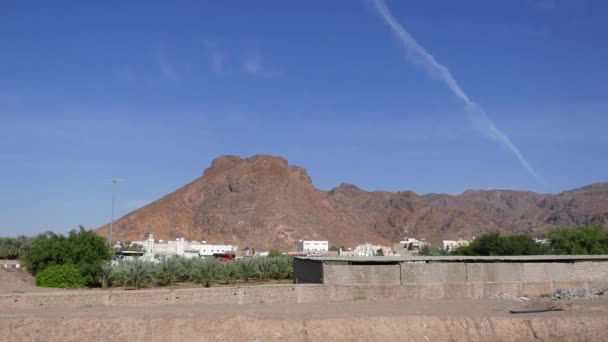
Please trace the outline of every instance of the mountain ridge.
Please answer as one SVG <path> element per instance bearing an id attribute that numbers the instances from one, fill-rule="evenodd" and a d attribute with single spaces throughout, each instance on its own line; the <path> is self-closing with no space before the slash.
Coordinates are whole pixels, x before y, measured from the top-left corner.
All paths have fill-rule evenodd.
<path id="1" fill-rule="evenodd" d="M 256 155 L 249 158 L 228 155 L 216 158 L 200 177 L 169 194 L 116 220 L 114 234 L 116 239 L 141 240 L 151 233 L 162 239 L 186 238 L 190 240 L 202 240 L 235 244 L 242 248 L 247 246 L 249 228 L 247 207 L 256 207 L 252 214 L 252 245 L 257 248 L 291 250 L 298 239 L 322 239 L 334 244 L 350 246 L 367 241 L 386 245 L 401 240 L 407 234 L 435 242 L 445 239 L 469 238 L 493 231 L 538 235 L 550 228 L 591 223 L 608 226 L 608 183 L 596 183 L 555 194 L 540 194 L 523 190 L 467 190 L 457 195 L 443 194 L 418 194 L 412 191 L 366 191 L 352 184 L 344 183 L 327 191 L 316 189 L 305 168 L 290 164 L 285 158 L 268 155 Z M 97 229 L 100 235 L 108 236 L 108 224 Z"/>

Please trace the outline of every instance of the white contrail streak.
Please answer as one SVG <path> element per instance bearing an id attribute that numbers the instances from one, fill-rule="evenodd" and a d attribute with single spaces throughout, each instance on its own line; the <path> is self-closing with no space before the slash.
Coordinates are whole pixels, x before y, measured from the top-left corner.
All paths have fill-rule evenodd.
<path id="1" fill-rule="evenodd" d="M 446 67 L 440 63 L 417 42 L 393 16 L 383 0 L 374 0 L 375 7 L 388 25 L 403 45 L 409 58 L 415 62 L 424 66 L 432 76 L 442 80 L 452 92 L 456 96 L 464 102 L 469 118 L 476 127 L 490 138 L 496 141 L 513 153 L 524 168 L 541 184 L 546 184 L 542 177 L 540 177 L 524 157 L 520 150 L 513 143 L 505 133 L 499 130 L 481 107 L 470 99 Z"/>

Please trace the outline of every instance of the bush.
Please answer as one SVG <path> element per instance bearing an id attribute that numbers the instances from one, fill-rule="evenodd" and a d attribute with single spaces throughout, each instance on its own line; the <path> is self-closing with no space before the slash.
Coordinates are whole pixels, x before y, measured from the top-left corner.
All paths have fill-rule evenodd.
<path id="1" fill-rule="evenodd" d="M 80 225 L 79 230 L 72 230 L 67 237 L 65 236 L 49 232 L 42 234 L 35 238 L 30 249 L 25 254 L 22 259 L 27 269 L 34 275 L 50 266 L 69 264 L 74 265 L 80 272 L 87 285 L 92 286 L 98 285 L 102 269 L 103 262 L 111 259 L 112 254 L 105 239 L 86 229 Z"/>
<path id="2" fill-rule="evenodd" d="M 532 238 L 526 235 L 521 235 L 503 236 L 498 233 L 491 233 L 482 236 L 474 240 L 467 246 L 460 246 L 451 253 L 457 255 L 480 256 L 498 256 L 521 255 L 540 255 L 549 254 L 550 250 L 545 246 L 540 243 L 535 242 Z"/>
<path id="3" fill-rule="evenodd" d="M 598 226 L 589 225 L 575 228 L 561 228 L 550 231 L 547 235 L 550 247 L 555 254 L 579 255 L 602 254 L 608 254 L 608 232 Z"/>
<path id="4" fill-rule="evenodd" d="M 280 251 L 272 249 L 269 252 L 268 257 L 281 257 L 283 255 Z"/>
<path id="5" fill-rule="evenodd" d="M 41 287 L 64 288 L 81 288 L 86 286 L 86 280 L 82 277 L 79 269 L 75 265 L 67 264 L 62 265 L 53 265 L 46 268 L 37 274 L 35 279 L 36 285 Z"/>

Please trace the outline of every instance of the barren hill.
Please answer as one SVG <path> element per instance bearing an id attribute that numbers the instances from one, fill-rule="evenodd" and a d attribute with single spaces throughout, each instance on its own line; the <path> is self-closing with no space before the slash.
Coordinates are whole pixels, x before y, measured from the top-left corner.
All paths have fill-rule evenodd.
<path id="1" fill-rule="evenodd" d="M 232 155 L 216 158 L 200 178 L 168 195 L 117 220 L 114 226 L 115 239 L 141 240 L 152 232 L 159 238 L 169 239 L 184 237 L 189 240 L 203 240 L 235 244 L 243 248 L 248 244 L 248 207 L 255 207 L 251 217 L 252 245 L 259 249 L 276 248 L 291 250 L 298 239 L 321 239 L 348 246 L 367 241 L 386 244 L 398 241 L 406 234 L 436 242 L 445 239 L 468 238 L 488 232 L 539 234 L 548 228 L 593 223 L 608 226 L 608 183 L 600 183 L 555 195 L 547 195 L 530 192 L 505 190 L 467 191 L 459 195 L 431 194 L 421 196 L 409 191 L 392 193 L 379 191 L 368 192 L 346 183 L 326 192 L 314 188 L 305 168 L 289 165 L 284 158 L 265 155 L 257 155 L 246 160 Z M 98 234 L 108 236 L 108 225 L 97 229 Z"/>

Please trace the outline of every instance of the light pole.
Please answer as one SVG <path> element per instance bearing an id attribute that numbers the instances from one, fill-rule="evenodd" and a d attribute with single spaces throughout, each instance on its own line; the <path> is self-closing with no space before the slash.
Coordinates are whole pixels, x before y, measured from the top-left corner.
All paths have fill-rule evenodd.
<path id="1" fill-rule="evenodd" d="M 249 230 L 248 237 L 248 250 L 247 254 L 250 254 L 247 256 L 253 256 L 253 254 L 251 248 L 251 216 L 254 209 L 255 211 L 255 208 L 253 207 L 245 208 L 248 212 L 248 226 Z"/>
<path id="2" fill-rule="evenodd" d="M 113 225 L 115 208 L 115 190 L 116 184 L 120 182 L 124 182 L 126 180 L 123 180 L 119 179 L 115 177 L 111 180 L 109 180 L 113 183 L 112 186 L 112 208 L 110 225 L 109 234 L 109 245 L 111 249 L 113 247 L 112 242 Z"/>

